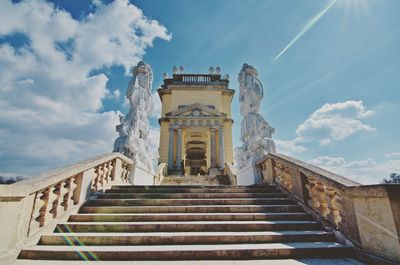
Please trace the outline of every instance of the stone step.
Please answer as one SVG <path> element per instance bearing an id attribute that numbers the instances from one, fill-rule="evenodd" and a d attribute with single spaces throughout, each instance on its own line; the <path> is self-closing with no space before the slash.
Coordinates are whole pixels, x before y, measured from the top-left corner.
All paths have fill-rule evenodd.
<path id="1" fill-rule="evenodd" d="M 201 205 L 246 205 L 250 204 L 255 205 L 283 205 L 294 204 L 293 200 L 286 198 L 227 198 L 217 199 L 201 198 L 199 199 L 97 199 L 91 200 L 85 203 L 85 205 L 90 206 L 166 206 Z"/>
<path id="2" fill-rule="evenodd" d="M 220 222 L 216 221 L 184 221 L 180 222 L 98 222 L 94 223 L 90 222 L 70 222 L 56 225 L 55 232 L 63 233 L 72 232 L 81 232 L 89 233 L 93 232 L 97 233 L 102 232 L 119 232 L 123 233 L 130 232 L 161 232 L 210 231 L 255 231 L 278 230 L 319 230 L 323 227 L 317 222 L 313 221 L 224 221 Z"/>
<path id="3" fill-rule="evenodd" d="M 69 219 L 70 222 L 124 222 L 147 221 L 242 221 L 271 220 L 281 221 L 285 220 L 289 221 L 298 220 L 313 220 L 311 215 L 303 212 L 289 212 L 287 213 L 230 213 L 168 213 L 146 214 L 81 214 L 71 215 Z"/>
<path id="4" fill-rule="evenodd" d="M 80 208 L 80 213 L 227 213 L 231 212 L 238 213 L 248 213 L 261 212 L 265 213 L 286 212 L 300 212 L 304 210 L 301 206 L 293 204 L 294 205 L 218 205 L 174 206 L 104 206 L 84 206 Z"/>
<path id="5" fill-rule="evenodd" d="M 319 265 L 366 265 L 352 258 L 297 258 L 295 259 L 284 259 L 262 260 L 258 259 L 248 260 L 240 260 L 239 262 L 236 260 L 203 260 L 199 261 L 193 260 L 188 261 L 186 260 L 177 261 L 177 260 L 172 261 L 164 260 L 162 261 L 158 260 L 154 261 L 149 260 L 145 261 L 102 261 L 95 263 L 93 262 L 89 264 L 114 265 L 239 265 L 266 265 L 264 264 L 273 265 L 302 265 L 306 264 Z M 67 265 L 69 261 L 55 260 L 36 260 L 20 259 L 11 265 Z M 72 265 L 88 265 L 88 261 L 82 261 L 74 260 Z"/>
<path id="6" fill-rule="evenodd" d="M 125 199 L 132 198 L 143 199 L 147 198 L 152 199 L 170 199 L 189 198 L 187 199 L 194 198 L 208 198 L 212 199 L 217 198 L 287 198 L 287 195 L 283 193 L 248 193 L 250 192 L 244 193 L 132 193 L 118 193 L 117 192 L 113 193 L 99 194 L 96 198 L 103 199 Z"/>
<path id="7" fill-rule="evenodd" d="M 333 242 L 296 242 L 292 243 L 273 243 L 251 244 L 219 244 L 215 245 L 211 244 L 205 245 L 153 245 L 149 246 L 143 245 L 131 246 L 52 246 L 40 245 L 23 249 L 18 257 L 21 259 L 64 260 L 118 260 L 195 260 L 226 259 L 254 259 L 261 258 L 266 259 L 312 257 L 352 257 L 354 254 L 353 248 Z"/>
<path id="8" fill-rule="evenodd" d="M 88 246 L 97 245 L 149 245 L 182 244 L 229 244 L 268 243 L 291 242 L 310 242 L 314 241 L 321 242 L 331 242 L 335 240 L 335 236 L 332 232 L 320 231 L 264 231 L 260 232 L 165 232 L 143 233 L 95 233 L 91 234 L 85 233 L 61 233 L 42 236 L 38 244 L 41 245 L 73 245 L 77 246 L 82 245 Z"/>
<path id="9" fill-rule="evenodd" d="M 209 186 L 205 188 L 198 187 L 176 186 L 129 186 L 123 185 L 121 186 L 114 186 L 110 189 L 105 191 L 108 193 L 130 193 L 134 192 L 159 193 L 216 193 L 242 193 L 249 192 L 264 193 L 279 192 L 279 190 L 273 186 L 251 187 L 233 187 L 221 188 L 219 185 L 214 188 Z"/>

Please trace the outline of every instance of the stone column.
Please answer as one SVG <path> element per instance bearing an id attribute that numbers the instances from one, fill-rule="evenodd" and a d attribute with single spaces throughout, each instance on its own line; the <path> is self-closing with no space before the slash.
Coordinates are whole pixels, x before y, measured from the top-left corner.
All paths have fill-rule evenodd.
<path id="1" fill-rule="evenodd" d="M 176 161 L 175 166 L 176 168 L 180 168 L 182 157 L 182 128 L 178 128 L 177 131 L 178 131 L 177 138 L 177 148 Z"/>
<path id="2" fill-rule="evenodd" d="M 216 166 L 216 146 L 215 133 L 215 129 L 213 128 L 211 128 L 211 168 L 215 168 Z"/>
<path id="3" fill-rule="evenodd" d="M 221 126 L 219 129 L 219 159 L 219 163 L 221 168 L 224 168 L 225 161 L 224 156 L 224 144 L 223 133 L 223 129 Z"/>
<path id="4" fill-rule="evenodd" d="M 173 156 L 174 138 L 174 129 L 175 128 L 171 127 L 169 129 L 169 135 L 168 158 L 168 168 L 171 169 L 173 168 Z"/>

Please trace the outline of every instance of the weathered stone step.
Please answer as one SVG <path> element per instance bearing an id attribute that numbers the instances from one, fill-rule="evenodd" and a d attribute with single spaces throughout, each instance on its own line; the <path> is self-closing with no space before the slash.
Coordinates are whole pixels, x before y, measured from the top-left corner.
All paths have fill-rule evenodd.
<path id="1" fill-rule="evenodd" d="M 222 188 L 218 187 L 214 188 L 209 187 L 205 188 L 198 188 L 193 187 L 193 188 L 182 186 L 175 187 L 171 188 L 168 186 L 140 186 L 142 187 L 134 186 L 114 186 L 110 189 L 105 191 L 107 193 L 128 193 L 137 192 L 144 193 L 142 192 L 151 193 L 244 193 L 248 192 L 263 193 L 269 193 L 273 192 L 274 193 L 279 192 L 279 190 L 273 186 L 253 187 L 244 187 L 240 188 L 236 187 Z"/>
<path id="2" fill-rule="evenodd" d="M 302 265 L 306 264 L 321 265 L 366 265 L 352 258 L 297 258 L 295 259 L 286 259 L 262 260 L 258 259 L 246 260 L 240 260 L 240 263 L 236 260 L 209 260 L 193 261 L 182 260 L 180 261 L 176 260 L 150 261 L 152 260 L 142 261 L 102 261 L 98 264 L 105 265 L 239 265 L 259 265 L 263 264 L 274 265 Z M 65 265 L 69 261 L 57 260 L 38 260 L 20 259 L 11 265 Z M 88 265 L 87 261 L 82 261 L 74 260 L 72 265 Z"/>
<path id="3" fill-rule="evenodd" d="M 165 232 L 143 233 L 96 233 L 92 234 L 82 233 L 61 233 L 42 236 L 38 245 L 73 245 L 77 246 L 82 245 L 88 246 L 99 245 L 154 245 L 177 244 L 227 244 L 268 243 L 291 242 L 330 242 L 335 241 L 334 233 L 323 231 L 263 231 L 261 232 Z"/>
<path id="4" fill-rule="evenodd" d="M 66 260 L 81 260 L 84 258 L 88 260 L 183 260 L 237 259 L 275 258 L 326 257 L 350 257 L 354 255 L 353 248 L 333 242 L 296 242 L 294 243 L 273 243 L 251 244 L 235 244 L 201 245 L 183 245 L 119 246 L 115 247 L 105 246 L 47 246 L 39 245 L 22 250 L 19 256 L 20 259 Z"/>
<path id="5" fill-rule="evenodd" d="M 88 201 L 85 205 L 90 206 L 168 206 L 191 205 L 245 205 L 249 204 L 256 205 L 283 205 L 294 204 L 293 200 L 286 198 L 233 198 L 213 199 L 209 199 L 201 198 L 199 199 L 97 199 Z"/>
<path id="6" fill-rule="evenodd" d="M 303 211 L 302 207 L 298 205 L 205 205 L 195 206 L 190 206 L 120 206 L 84 206 L 80 208 L 80 213 L 227 213 L 231 212 L 238 213 L 247 213 L 262 212 L 266 213 L 283 212 L 299 212 Z"/>
<path id="7" fill-rule="evenodd" d="M 57 225 L 55 231 L 63 233 L 72 232 L 122 232 L 170 232 L 201 231 L 255 231 L 278 230 L 320 230 L 321 226 L 318 222 L 312 221 L 225 221 L 221 222 L 213 221 L 188 221 L 186 222 L 99 222 L 95 223 L 85 222 L 71 222 Z"/>
<path id="8" fill-rule="evenodd" d="M 145 190 L 152 189 L 184 189 L 188 188 L 205 189 L 235 189 L 248 188 L 250 189 L 255 188 L 276 187 L 272 185 L 239 185 L 235 186 L 225 185 L 114 185 L 110 188 L 115 189 L 123 188 L 138 189 L 147 189 Z"/>
<path id="9" fill-rule="evenodd" d="M 251 192 L 243 193 L 149 193 L 135 193 L 131 192 L 129 193 L 113 193 L 99 194 L 97 198 L 102 199 L 126 199 L 131 198 L 144 199 L 148 198 L 149 199 L 160 199 L 165 198 L 165 199 L 194 198 L 254 198 L 287 198 L 287 195 L 283 193 L 249 193 Z"/>
<path id="10" fill-rule="evenodd" d="M 277 220 L 286 220 L 290 221 L 297 220 L 313 220 L 311 215 L 303 212 L 291 212 L 286 213 L 215 213 L 168 213 L 146 214 L 81 214 L 71 215 L 69 219 L 70 222 L 124 222 L 147 221 L 236 221 Z"/>

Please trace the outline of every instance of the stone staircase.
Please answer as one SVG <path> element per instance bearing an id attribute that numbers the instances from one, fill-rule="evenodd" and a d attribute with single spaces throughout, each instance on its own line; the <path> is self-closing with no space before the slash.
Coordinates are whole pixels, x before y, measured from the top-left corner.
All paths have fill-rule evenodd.
<path id="1" fill-rule="evenodd" d="M 337 242 L 333 233 L 326 230 L 298 205 L 274 186 L 135 186 L 115 186 L 83 205 L 78 214 L 71 215 L 67 223 L 59 223 L 53 233 L 43 235 L 37 245 L 23 249 L 18 257 L 20 264 L 28 264 L 35 260 L 44 265 L 45 260 L 60 261 L 66 260 L 83 261 L 128 261 L 231 260 L 278 259 L 287 261 L 281 264 L 293 264 L 288 260 L 296 258 L 320 258 L 322 261 L 314 264 L 324 264 L 334 257 L 341 262 L 325 264 L 361 264 L 352 259 L 355 250 Z"/>

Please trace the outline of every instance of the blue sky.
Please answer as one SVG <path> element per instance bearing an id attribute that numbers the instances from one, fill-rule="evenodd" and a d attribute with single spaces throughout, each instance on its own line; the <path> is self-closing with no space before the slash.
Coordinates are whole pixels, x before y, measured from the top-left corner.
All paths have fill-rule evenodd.
<path id="1" fill-rule="evenodd" d="M 400 172 L 400 144 L 398 140 L 400 107 L 400 45 L 400 1 L 394 0 L 314 0 L 190 1 L 143 0 L 127 2 L 73 1 L 53 1 L 54 6 L 38 0 L 28 4 L 3 2 L 0 31 L 0 65 L 3 73 L 0 77 L 0 107 L 10 111 L 0 115 L 0 171 L 3 175 L 10 174 L 32 175 L 110 150 L 116 134 L 113 130 L 117 119 L 116 111 L 127 113 L 124 95 L 129 78 L 125 72 L 141 58 L 152 66 L 154 73 L 153 91 L 161 85 L 163 72 L 171 73 L 172 65 L 185 66 L 185 72 L 207 72 L 209 66 L 220 66 L 223 73 L 229 73 L 231 88 L 238 90 L 237 75 L 244 61 L 257 68 L 266 93 L 262 105 L 262 114 L 276 130 L 275 136 L 279 151 L 323 167 L 365 183 L 377 182 L 395 171 Z M 240 119 L 236 95 L 232 106 L 235 120 L 234 137 L 235 146 L 239 146 Z M 117 38 L 121 43 L 119 47 L 101 43 L 106 38 Z M 276 60 L 277 55 L 301 32 L 305 33 Z M 157 135 L 157 113 L 151 117 L 155 139 Z M 24 117 L 28 111 L 44 119 Z M 29 67 L 43 69 L 37 72 L 24 69 Z M 40 14 L 41 19 L 35 19 L 34 11 Z M 20 15 L 20 21 L 9 20 Z M 331 5 L 325 14 L 320 12 Z M 42 22 L 46 15 L 49 23 Z M 68 80 L 81 80 L 75 84 Z M 20 71 L 18 75 L 10 72 Z"/>

